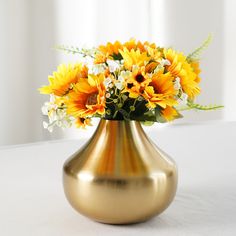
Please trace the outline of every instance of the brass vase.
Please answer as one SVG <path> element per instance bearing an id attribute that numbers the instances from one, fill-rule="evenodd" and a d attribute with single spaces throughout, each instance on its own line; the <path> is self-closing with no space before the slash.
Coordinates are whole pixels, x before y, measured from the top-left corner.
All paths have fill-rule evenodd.
<path id="1" fill-rule="evenodd" d="M 113 224 L 126 224 L 140 222 L 144 221 L 160 213 L 167 208 L 175 196 L 177 184 L 177 169 L 175 163 L 148 138 L 142 128 L 139 122 L 135 121 L 128 121 L 106 120 L 101 119 L 97 129 L 92 137 L 84 146 L 65 162 L 63 178 L 65 195 L 72 206 L 80 213 L 98 222 Z"/>

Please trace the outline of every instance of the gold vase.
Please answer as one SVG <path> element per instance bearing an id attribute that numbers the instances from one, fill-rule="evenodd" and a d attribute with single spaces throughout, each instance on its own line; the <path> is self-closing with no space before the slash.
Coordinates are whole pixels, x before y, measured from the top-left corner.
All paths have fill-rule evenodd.
<path id="1" fill-rule="evenodd" d="M 80 213 L 99 222 L 113 224 L 126 224 L 140 222 L 144 221 L 160 213 L 167 208 L 175 196 L 177 184 L 177 171 L 176 166 L 172 159 L 153 144 L 146 135 L 138 121 L 128 121 L 106 120 L 101 119 L 97 129 L 92 137 L 84 146 L 65 162 L 63 178 L 65 195 L 72 206 Z"/>

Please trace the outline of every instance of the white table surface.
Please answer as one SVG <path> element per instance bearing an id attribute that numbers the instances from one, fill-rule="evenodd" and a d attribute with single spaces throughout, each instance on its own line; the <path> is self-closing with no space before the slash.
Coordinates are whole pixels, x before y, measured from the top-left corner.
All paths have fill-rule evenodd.
<path id="1" fill-rule="evenodd" d="M 183 125 L 172 125 L 159 128 L 148 128 L 150 135 L 156 143 L 176 160 L 179 170 L 179 184 L 176 198 L 168 209 L 160 215 L 144 223 L 125 226 L 106 225 L 94 222 L 79 214 L 72 209 L 65 199 L 62 186 L 61 173 L 63 162 L 85 142 L 85 140 L 64 140 L 7 147 L 0 148 L 0 236 L 7 236 L 75 236 L 94 235 L 98 236 L 115 235 L 125 235 L 129 236 L 136 235 L 169 235 L 174 236 L 207 235 L 236 235 L 236 122 L 214 122 L 201 124 Z"/>

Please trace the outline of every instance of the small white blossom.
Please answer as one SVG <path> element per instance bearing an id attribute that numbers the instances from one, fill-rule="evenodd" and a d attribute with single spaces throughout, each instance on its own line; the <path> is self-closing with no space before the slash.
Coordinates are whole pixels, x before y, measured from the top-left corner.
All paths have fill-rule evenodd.
<path id="1" fill-rule="evenodd" d="M 188 100 L 188 95 L 186 93 L 182 93 L 180 98 L 178 100 L 179 105 L 183 106 L 187 104 Z"/>
<path id="2" fill-rule="evenodd" d="M 105 77 L 104 84 L 106 88 L 110 86 L 109 85 L 112 83 L 112 79 L 109 77 L 107 77 L 106 79 Z"/>
<path id="3" fill-rule="evenodd" d="M 167 66 L 171 65 L 170 61 L 166 59 L 162 59 L 160 62 L 160 63 L 162 66 L 166 66 L 167 64 Z"/>
<path id="4" fill-rule="evenodd" d="M 46 130 L 48 127 L 48 123 L 44 121 L 43 122 L 43 126 Z"/>
<path id="5" fill-rule="evenodd" d="M 104 64 L 91 64 L 93 65 L 88 65 L 89 70 L 88 71 L 89 74 L 92 74 L 97 75 L 104 72 L 106 68 Z"/>
<path id="6" fill-rule="evenodd" d="M 48 123 L 44 121 L 43 124 L 43 126 L 46 130 L 47 128 L 49 132 L 52 132 L 55 125 L 63 128 L 70 127 L 72 124 L 73 118 L 72 118 L 67 115 L 66 108 L 59 107 L 61 108 L 59 110 L 58 104 L 55 103 L 55 96 L 52 95 L 50 98 L 50 102 L 45 102 L 44 107 L 43 105 L 42 110 L 43 114 L 48 116 Z"/>
<path id="7" fill-rule="evenodd" d="M 108 65 L 109 71 L 112 73 L 119 69 L 120 68 L 120 64 L 119 61 L 118 61 L 107 59 L 107 61 L 106 61 Z"/>
<path id="8" fill-rule="evenodd" d="M 110 98 L 111 96 L 111 94 L 110 93 L 106 93 L 106 98 Z"/>
<path id="9" fill-rule="evenodd" d="M 121 71 L 120 76 L 124 78 L 124 79 L 128 78 L 133 74 L 129 71 Z"/>
<path id="10" fill-rule="evenodd" d="M 121 82 L 116 82 L 115 85 L 117 89 L 122 90 L 124 88 L 124 84 Z"/>
<path id="11" fill-rule="evenodd" d="M 181 89 L 180 79 L 181 78 L 177 77 L 174 82 L 174 88 L 177 90 Z"/>
<path id="12" fill-rule="evenodd" d="M 160 64 L 159 63 L 153 72 L 154 74 L 160 71 L 161 70 L 163 70 L 165 68 Z"/>
<path id="13" fill-rule="evenodd" d="M 108 87 L 111 88 L 113 88 L 114 85 L 112 84 L 114 83 L 110 83 Z"/>
<path id="14" fill-rule="evenodd" d="M 46 103 L 42 106 L 41 110 L 43 114 L 44 115 L 48 115 L 48 105 L 46 105 Z"/>
<path id="15" fill-rule="evenodd" d="M 122 90 L 124 88 L 124 84 L 125 78 L 121 75 L 119 75 L 116 83 L 115 84 L 115 85 L 117 89 Z"/>

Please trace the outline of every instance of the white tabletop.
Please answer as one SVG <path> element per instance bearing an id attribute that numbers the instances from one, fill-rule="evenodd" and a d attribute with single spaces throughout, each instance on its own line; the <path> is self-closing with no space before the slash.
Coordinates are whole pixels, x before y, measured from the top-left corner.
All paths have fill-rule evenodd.
<path id="1" fill-rule="evenodd" d="M 236 235 L 236 122 L 214 122 L 209 123 L 186 125 L 172 125 L 161 127 L 148 128 L 149 135 L 158 145 L 175 159 L 179 168 L 179 184 L 176 198 L 168 209 L 160 215 L 144 223 L 125 226 L 106 225 L 94 222 L 79 214 L 72 209 L 65 199 L 62 186 L 61 173 L 63 162 L 85 142 L 85 140 L 65 140 L 6 147 L 0 148 L 0 236 L 7 236 L 73 236 L 94 235 L 98 236 L 115 235 L 125 235 L 129 236 L 136 235 L 169 235 L 174 236 L 207 235 Z"/>

